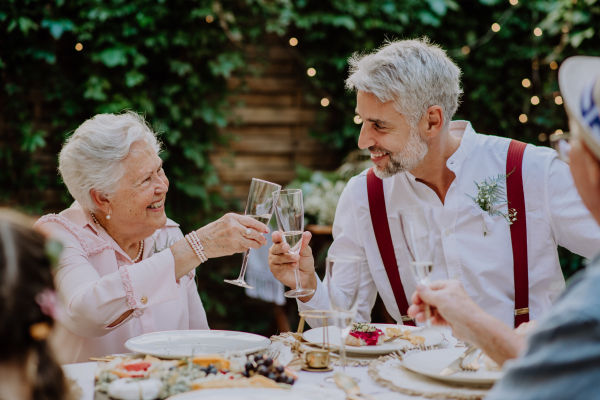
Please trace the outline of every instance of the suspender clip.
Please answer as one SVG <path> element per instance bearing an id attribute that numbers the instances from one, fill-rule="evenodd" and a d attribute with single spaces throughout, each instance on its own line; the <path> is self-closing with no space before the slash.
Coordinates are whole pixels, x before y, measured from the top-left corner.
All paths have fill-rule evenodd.
<path id="1" fill-rule="evenodd" d="M 529 313 L 529 308 L 523 308 L 519 309 L 515 309 L 514 314 L 515 316 L 520 315 L 530 314 Z"/>

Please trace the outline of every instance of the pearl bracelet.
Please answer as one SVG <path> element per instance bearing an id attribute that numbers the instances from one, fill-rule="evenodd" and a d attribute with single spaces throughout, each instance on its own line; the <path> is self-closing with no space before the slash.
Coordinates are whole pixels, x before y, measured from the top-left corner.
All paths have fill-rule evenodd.
<path id="1" fill-rule="evenodd" d="M 208 259 L 204 253 L 203 250 L 204 248 L 195 231 L 192 231 L 192 232 L 186 235 L 185 237 L 189 244 L 192 248 L 195 253 L 202 263 L 206 262 Z"/>

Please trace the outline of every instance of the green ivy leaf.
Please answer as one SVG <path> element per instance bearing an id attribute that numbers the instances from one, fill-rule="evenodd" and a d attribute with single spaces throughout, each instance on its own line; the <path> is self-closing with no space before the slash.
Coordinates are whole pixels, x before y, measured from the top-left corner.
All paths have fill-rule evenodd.
<path id="1" fill-rule="evenodd" d="M 127 54 L 125 48 L 109 48 L 99 53 L 96 58 L 109 67 L 114 67 L 120 65 L 127 65 Z"/>

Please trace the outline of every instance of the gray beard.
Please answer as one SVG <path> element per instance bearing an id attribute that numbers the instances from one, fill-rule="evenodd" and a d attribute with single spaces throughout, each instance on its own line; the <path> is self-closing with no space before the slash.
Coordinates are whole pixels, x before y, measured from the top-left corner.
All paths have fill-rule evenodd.
<path id="1" fill-rule="evenodd" d="M 428 150 L 427 144 L 420 136 L 417 129 L 411 129 L 410 136 L 403 151 L 394 154 L 390 153 L 390 159 L 383 170 L 376 166 L 374 168 L 374 173 L 378 178 L 383 179 L 391 177 L 399 173 L 406 172 L 412 170 L 418 166 L 427 154 Z"/>

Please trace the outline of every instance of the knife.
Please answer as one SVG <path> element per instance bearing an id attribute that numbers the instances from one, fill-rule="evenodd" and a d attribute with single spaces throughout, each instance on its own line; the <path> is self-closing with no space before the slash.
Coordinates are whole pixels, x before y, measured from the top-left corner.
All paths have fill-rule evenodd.
<path id="1" fill-rule="evenodd" d="M 448 376 L 463 370 L 461 365 L 464 359 L 478 349 L 474 345 L 470 345 L 464 353 L 463 353 L 455 360 L 440 372 L 439 376 Z"/>

